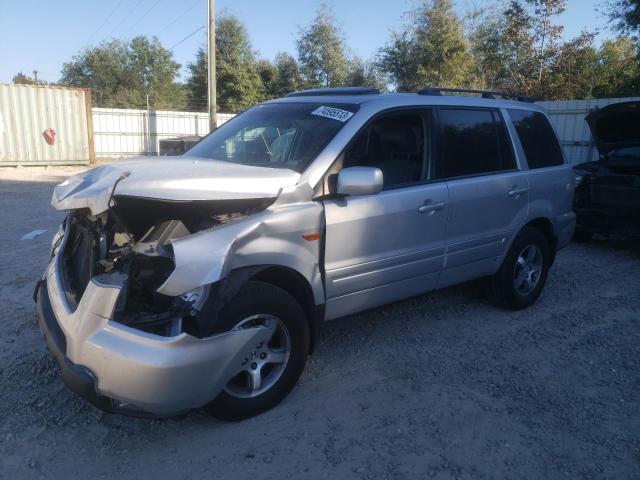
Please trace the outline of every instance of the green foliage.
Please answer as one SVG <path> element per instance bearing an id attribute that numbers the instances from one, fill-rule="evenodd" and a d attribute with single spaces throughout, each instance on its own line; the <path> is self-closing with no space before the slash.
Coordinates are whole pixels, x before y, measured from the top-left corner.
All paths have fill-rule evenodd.
<path id="1" fill-rule="evenodd" d="M 408 12 L 406 27 L 392 34 L 390 41 L 379 50 L 375 61 L 366 61 L 349 53 L 342 30 L 330 8 L 322 3 L 312 22 L 300 30 L 296 46 L 297 59 L 285 51 L 278 53 L 273 61 L 258 58 L 252 46 L 245 26 L 233 15 L 218 16 L 216 32 L 217 111 L 235 113 L 266 99 L 277 98 L 304 88 L 343 86 L 370 86 L 385 90 L 391 83 L 399 91 L 414 91 L 425 86 L 476 88 L 504 91 L 548 99 L 581 98 L 640 95 L 640 69 L 637 40 L 626 36 L 606 41 L 597 49 L 593 43 L 594 35 L 587 32 L 566 40 L 558 16 L 565 10 L 566 0 L 496 0 L 461 18 L 453 7 L 453 0 L 422 0 L 418 7 Z M 145 109 L 147 93 L 152 108 L 207 110 L 207 53 L 205 48 L 198 48 L 194 61 L 187 66 L 189 74 L 185 85 L 177 83 L 179 66 L 156 38 L 136 37 L 129 42 L 114 40 L 83 51 L 63 66 L 61 84 L 91 88 L 96 106 Z M 621 32 L 638 33 L 639 0 L 609 0 L 611 18 Z M 20 73 L 13 78 L 15 83 L 36 83 L 27 75 Z"/>
<path id="2" fill-rule="evenodd" d="M 456 15 L 451 0 L 425 0 L 418 8 L 409 13 L 410 22 L 402 32 L 395 32 L 390 43 L 381 49 L 379 63 L 383 71 L 387 73 L 399 91 L 411 91 L 428 86 L 435 86 L 457 88 L 472 86 L 473 80 L 473 58 L 469 50 L 469 45 L 465 37 L 461 19 Z"/>
<path id="3" fill-rule="evenodd" d="M 386 79 L 384 74 L 375 62 L 367 62 L 356 56 L 355 56 L 350 60 L 350 64 L 345 84 L 349 86 L 356 86 L 371 87 L 379 89 L 381 91 L 387 91 Z"/>
<path id="4" fill-rule="evenodd" d="M 218 109 L 222 111 L 234 113 L 245 109 L 249 106 L 261 101 L 264 97 L 261 81 L 257 66 L 256 55 L 251 45 L 245 26 L 234 15 L 224 15 L 218 18 L 216 26 L 216 84 Z"/>
<path id="5" fill-rule="evenodd" d="M 186 83 L 186 88 L 188 92 L 188 100 L 187 109 L 194 111 L 206 111 L 208 107 L 208 65 L 207 52 L 205 48 L 199 47 L 196 53 L 196 58 L 195 62 L 190 63 L 186 66 L 189 71 L 189 76 Z"/>
<path id="6" fill-rule="evenodd" d="M 128 43 L 121 40 L 113 40 L 83 51 L 63 66 L 60 84 L 70 86 L 91 88 L 94 105 L 101 107 L 126 108 L 146 108 L 148 94 L 151 107 L 157 109 L 183 109 L 185 104 L 185 88 L 176 81 L 180 65 L 174 61 L 172 53 L 161 46 L 159 39 L 140 36 L 134 38 Z"/>
<path id="7" fill-rule="evenodd" d="M 565 10 L 565 0 L 511 0 L 501 15 L 481 18 L 470 34 L 473 52 L 476 59 L 480 83 L 496 89 L 538 98 L 552 99 L 571 98 L 586 98 L 591 95 L 597 60 L 597 53 L 593 45 L 594 34 L 585 32 L 569 40 L 562 39 L 563 27 L 554 22 L 555 18 Z"/>
<path id="8" fill-rule="evenodd" d="M 265 95 L 256 55 L 251 45 L 245 26 L 234 15 L 223 15 L 218 17 L 216 25 L 216 93 L 217 111 L 229 113 L 236 113 L 264 99 Z M 202 47 L 197 50 L 196 61 L 187 65 L 190 74 L 186 84 L 188 95 L 188 105 L 190 109 L 206 111 L 208 103 L 208 60 L 206 50 Z"/>
<path id="9" fill-rule="evenodd" d="M 598 52 L 598 56 L 594 74 L 593 96 L 599 98 L 613 97 L 636 96 L 640 93 L 640 62 L 638 61 L 636 45 L 632 38 L 622 37 L 616 40 L 608 40 L 603 43 Z"/>
<path id="10" fill-rule="evenodd" d="M 22 72 L 18 72 L 17 74 L 13 76 L 12 80 L 14 84 L 30 85 L 45 84 L 46 84 L 46 82 L 38 81 Z"/>
<path id="11" fill-rule="evenodd" d="M 640 0 L 610 0 L 608 3 L 608 15 L 615 28 L 621 33 L 634 35 L 637 41 L 640 30 Z"/>
<path id="12" fill-rule="evenodd" d="M 305 88 L 326 87 L 334 87 L 344 85 L 348 74 L 348 62 L 345 50 L 343 34 L 336 21 L 334 14 L 328 6 L 323 3 L 318 10 L 315 19 L 306 27 L 301 29 L 297 44 L 298 58 Z"/>
<path id="13" fill-rule="evenodd" d="M 299 66 L 295 58 L 286 52 L 279 52 L 275 58 L 275 65 L 277 72 L 277 76 L 274 90 L 272 94 L 274 98 L 281 97 L 289 93 L 296 91 L 302 88 L 302 79 Z"/>

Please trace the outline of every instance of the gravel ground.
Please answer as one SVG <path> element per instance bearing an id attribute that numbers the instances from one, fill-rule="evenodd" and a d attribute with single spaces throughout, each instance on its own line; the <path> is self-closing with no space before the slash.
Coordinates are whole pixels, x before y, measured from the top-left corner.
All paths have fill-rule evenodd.
<path id="1" fill-rule="evenodd" d="M 197 411 L 176 420 L 143 420 L 103 414 L 65 390 L 37 329 L 32 291 L 47 259 L 50 239 L 62 217 L 48 205 L 53 185 L 78 168 L 0 170 L 0 319 L 5 331 L 0 340 L 0 478 L 202 478 L 396 478 L 640 478 L 640 246 L 629 241 L 597 239 L 586 245 L 575 244 L 560 252 L 541 300 L 529 310 L 514 313 L 493 308 L 482 298 L 477 285 L 467 284 L 324 325 L 322 341 L 295 390 L 278 408 L 242 423 L 223 423 Z M 34 240 L 20 240 L 23 234 L 38 228 L 48 231 Z"/>

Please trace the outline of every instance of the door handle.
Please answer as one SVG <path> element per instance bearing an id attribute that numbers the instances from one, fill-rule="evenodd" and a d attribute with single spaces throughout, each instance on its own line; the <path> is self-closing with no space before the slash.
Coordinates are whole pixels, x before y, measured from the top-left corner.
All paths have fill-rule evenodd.
<path id="1" fill-rule="evenodd" d="M 528 188 L 518 188 L 514 187 L 513 189 L 508 192 L 508 196 L 513 198 L 517 198 L 528 193 Z"/>
<path id="2" fill-rule="evenodd" d="M 441 210 L 447 205 L 443 202 L 427 203 L 425 201 L 425 204 L 419 207 L 418 211 L 420 212 L 418 213 L 424 213 L 433 214 L 437 211 Z M 429 202 L 429 200 L 426 201 Z"/>

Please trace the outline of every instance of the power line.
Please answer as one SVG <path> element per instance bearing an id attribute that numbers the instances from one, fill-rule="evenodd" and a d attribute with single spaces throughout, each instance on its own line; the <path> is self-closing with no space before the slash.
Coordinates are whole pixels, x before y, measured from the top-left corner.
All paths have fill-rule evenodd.
<path id="1" fill-rule="evenodd" d="M 106 37 L 110 37 L 115 31 L 119 29 L 122 24 L 126 21 L 142 2 L 144 0 L 138 0 L 138 1 L 134 6 L 134 7 L 130 9 L 128 13 L 110 32 Z"/>
<path id="2" fill-rule="evenodd" d="M 158 33 L 157 37 L 158 36 L 167 30 L 167 29 L 175 24 L 200 3 L 201 0 L 197 0 L 192 4 L 181 14 L 162 28 Z"/>
<path id="3" fill-rule="evenodd" d="M 155 9 L 155 7 L 163 0 L 156 0 L 152 6 L 147 10 L 146 10 L 144 14 L 125 31 L 123 35 L 125 35 L 135 28 L 151 11 Z"/>
<path id="4" fill-rule="evenodd" d="M 173 50 L 175 47 L 179 45 L 185 41 L 190 38 L 201 30 L 205 28 L 205 25 L 203 25 L 175 44 L 171 47 L 170 46 L 169 50 Z"/>
<path id="5" fill-rule="evenodd" d="M 93 38 L 104 26 L 111 18 L 116 11 L 120 7 L 124 0 L 119 0 L 119 1 L 115 7 L 109 14 L 99 27 L 93 32 L 87 41 L 87 43 L 91 43 L 90 42 Z"/>

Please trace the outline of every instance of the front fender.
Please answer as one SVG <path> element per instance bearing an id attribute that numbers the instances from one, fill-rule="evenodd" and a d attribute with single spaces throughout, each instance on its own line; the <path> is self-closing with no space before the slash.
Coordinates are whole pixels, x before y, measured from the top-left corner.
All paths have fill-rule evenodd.
<path id="1" fill-rule="evenodd" d="M 311 285 L 316 305 L 324 304 L 324 289 L 319 267 L 320 239 L 306 240 L 302 236 L 320 231 L 323 213 L 322 204 L 312 201 L 283 206 L 276 204 L 264 211 L 233 222 L 172 241 L 175 263 L 175 269 L 162 286 L 158 289 L 159 293 L 170 296 L 177 296 L 201 286 L 216 282 L 224 278 L 234 269 L 257 265 L 280 265 L 294 270 L 303 276 Z"/>

